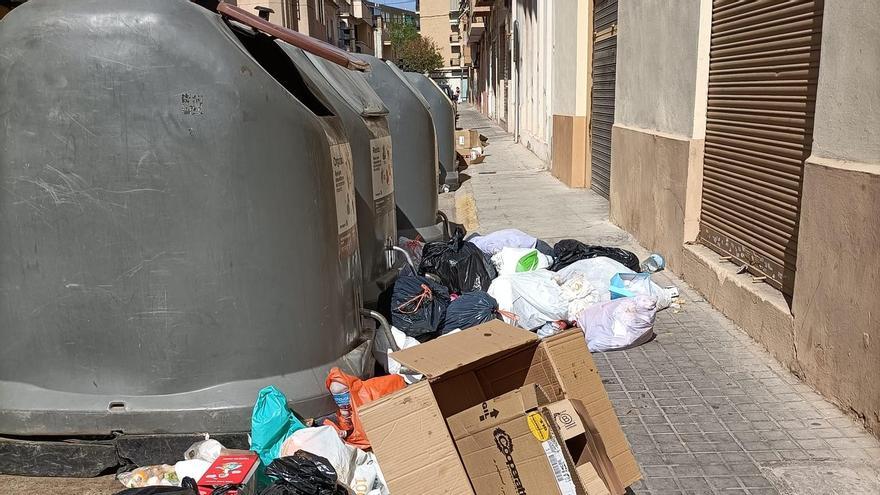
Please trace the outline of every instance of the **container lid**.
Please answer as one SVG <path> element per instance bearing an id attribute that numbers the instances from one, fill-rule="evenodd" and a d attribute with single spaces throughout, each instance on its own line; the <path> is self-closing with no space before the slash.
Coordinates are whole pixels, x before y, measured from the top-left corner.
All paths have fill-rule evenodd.
<path id="1" fill-rule="evenodd" d="M 305 51 L 304 54 L 318 71 L 327 79 L 341 97 L 353 108 L 365 117 L 385 116 L 389 113 L 383 102 L 360 73 L 342 67 Z"/>

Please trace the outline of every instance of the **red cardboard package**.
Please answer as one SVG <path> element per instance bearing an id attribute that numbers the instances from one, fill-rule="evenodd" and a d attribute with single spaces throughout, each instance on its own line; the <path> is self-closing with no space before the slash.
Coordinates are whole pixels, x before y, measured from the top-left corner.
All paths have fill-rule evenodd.
<path id="1" fill-rule="evenodd" d="M 210 495 L 215 488 L 226 485 L 236 485 L 239 487 L 225 493 L 228 495 L 252 495 L 256 491 L 254 474 L 259 464 L 259 456 L 253 452 L 240 454 L 226 454 L 218 457 L 198 482 L 200 495 Z"/>

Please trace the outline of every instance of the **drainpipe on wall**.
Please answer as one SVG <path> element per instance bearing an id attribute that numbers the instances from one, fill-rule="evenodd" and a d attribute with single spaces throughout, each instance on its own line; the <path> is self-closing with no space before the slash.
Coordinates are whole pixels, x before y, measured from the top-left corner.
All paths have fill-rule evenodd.
<path id="1" fill-rule="evenodd" d="M 513 5 L 513 29 L 512 33 L 513 41 L 511 44 L 511 59 L 513 66 L 512 74 L 514 90 L 514 105 L 513 109 L 514 117 L 514 141 L 518 143 L 520 140 L 520 72 L 519 50 L 520 40 L 519 23 L 516 17 L 516 5 Z"/>

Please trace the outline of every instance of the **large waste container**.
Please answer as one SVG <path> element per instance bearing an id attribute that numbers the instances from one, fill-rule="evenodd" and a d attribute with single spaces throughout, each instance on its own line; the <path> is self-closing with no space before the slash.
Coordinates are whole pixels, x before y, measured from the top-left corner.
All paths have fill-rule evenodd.
<path id="1" fill-rule="evenodd" d="M 258 389 L 272 383 L 284 391 L 296 410 L 307 417 L 334 409 L 323 382 L 328 368 L 337 363 L 359 374 L 368 345 L 362 341 L 359 313 L 359 267 L 351 171 L 332 159 L 326 131 L 312 113 L 266 70 L 284 55 L 274 43 L 245 47 L 221 17 L 186 0 L 69 0 L 28 2 L 11 12 L 0 25 L 0 223 L 0 435 L 105 435 L 110 433 L 245 432 Z"/>
<path id="2" fill-rule="evenodd" d="M 422 95 L 430 105 L 429 109 L 433 119 L 438 153 L 438 165 L 442 171 L 440 175 L 446 179 L 442 182 L 454 189 L 459 186 L 457 159 L 455 148 L 455 110 L 452 102 L 444 91 L 434 81 L 423 74 L 411 72 L 404 72 L 409 81 Z"/>
<path id="3" fill-rule="evenodd" d="M 358 55 L 370 64 L 371 70 L 364 73 L 364 77 L 389 110 L 388 119 L 393 145 L 393 163 L 398 233 L 411 239 L 418 235 L 429 241 L 440 239 L 447 233 L 444 224 L 438 221 L 438 175 L 436 139 L 428 102 L 408 81 L 402 72 L 393 64 L 368 55 Z"/>
<path id="4" fill-rule="evenodd" d="M 361 74 L 341 67 L 281 41 L 276 41 L 290 57 L 308 88 L 334 115 L 334 125 L 340 125 L 350 145 L 353 158 L 355 184 L 357 195 L 357 218 L 364 287 L 362 293 L 367 307 L 375 307 L 379 294 L 393 283 L 397 273 L 390 248 L 396 241 L 396 231 L 392 153 L 392 140 L 386 118 L 388 111 L 381 100 L 366 82 Z"/>

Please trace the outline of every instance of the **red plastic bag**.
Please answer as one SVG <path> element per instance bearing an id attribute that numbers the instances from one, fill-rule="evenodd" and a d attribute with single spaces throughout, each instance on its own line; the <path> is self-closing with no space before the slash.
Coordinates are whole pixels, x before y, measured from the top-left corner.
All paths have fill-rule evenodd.
<path id="1" fill-rule="evenodd" d="M 362 449 L 369 449 L 370 445 L 364 431 L 358 415 L 358 408 L 372 401 L 401 389 L 405 388 L 406 384 L 400 375 L 391 375 L 376 377 L 366 380 L 362 380 L 355 376 L 346 374 L 338 368 L 334 367 L 328 375 L 325 383 L 329 392 L 331 383 L 335 381 L 344 383 L 348 386 L 351 399 L 353 431 L 345 438 L 345 442 Z M 324 424 L 333 427 L 339 432 L 343 433 L 346 431 L 330 420 L 325 420 Z M 337 411 L 337 420 L 341 425 L 340 414 Z"/>

